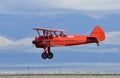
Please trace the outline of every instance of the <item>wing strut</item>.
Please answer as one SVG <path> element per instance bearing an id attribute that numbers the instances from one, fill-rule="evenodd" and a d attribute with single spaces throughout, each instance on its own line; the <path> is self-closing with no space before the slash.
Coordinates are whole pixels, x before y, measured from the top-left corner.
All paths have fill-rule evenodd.
<path id="1" fill-rule="evenodd" d="M 36 30 L 39 36 L 40 36 L 39 30 Z"/>

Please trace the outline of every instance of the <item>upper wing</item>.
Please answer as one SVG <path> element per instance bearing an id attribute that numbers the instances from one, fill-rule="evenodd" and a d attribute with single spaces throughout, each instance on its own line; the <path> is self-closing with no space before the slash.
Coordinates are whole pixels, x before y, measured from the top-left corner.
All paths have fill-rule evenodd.
<path id="1" fill-rule="evenodd" d="M 64 30 L 53 29 L 41 28 L 33 28 L 33 30 L 39 30 L 44 31 L 57 32 L 64 32 Z"/>

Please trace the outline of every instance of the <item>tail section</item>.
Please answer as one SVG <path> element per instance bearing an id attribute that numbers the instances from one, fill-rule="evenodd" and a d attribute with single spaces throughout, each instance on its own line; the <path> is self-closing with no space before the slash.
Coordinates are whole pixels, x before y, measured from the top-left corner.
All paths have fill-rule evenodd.
<path id="1" fill-rule="evenodd" d="M 100 26 L 96 26 L 90 35 L 90 37 L 96 37 L 98 41 L 99 43 L 99 41 L 103 41 L 105 38 L 105 34 L 103 30 Z"/>

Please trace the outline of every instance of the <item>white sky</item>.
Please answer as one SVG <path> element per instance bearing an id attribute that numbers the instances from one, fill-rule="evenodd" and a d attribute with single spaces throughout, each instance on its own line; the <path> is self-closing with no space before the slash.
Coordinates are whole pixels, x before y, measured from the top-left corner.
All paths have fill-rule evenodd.
<path id="1" fill-rule="evenodd" d="M 20 11 L 24 12 L 28 11 L 29 12 L 35 11 L 46 10 L 50 9 L 48 10 L 55 9 L 61 9 L 76 10 L 91 11 L 96 11 L 94 10 L 101 11 L 120 11 L 120 0 L 19 0 L 21 1 L 15 0 L 0 0 L 0 12 L 4 13 L 5 12 L 16 12 Z"/>

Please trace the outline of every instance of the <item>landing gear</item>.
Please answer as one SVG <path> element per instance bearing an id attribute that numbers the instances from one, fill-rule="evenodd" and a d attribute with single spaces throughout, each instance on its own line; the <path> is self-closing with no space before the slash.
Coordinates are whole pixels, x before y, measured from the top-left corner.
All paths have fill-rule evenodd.
<path id="1" fill-rule="evenodd" d="M 50 52 L 50 47 L 46 47 L 45 46 L 44 51 L 41 55 L 41 56 L 43 59 L 47 59 L 48 57 L 48 59 L 52 59 L 54 55 L 52 54 L 54 53 Z M 47 54 L 47 52 L 48 52 L 48 53 Z"/>
<path id="2" fill-rule="evenodd" d="M 46 52 L 45 52 L 41 54 L 41 56 L 43 59 L 47 59 L 48 55 Z"/>
<path id="3" fill-rule="evenodd" d="M 51 59 L 53 58 L 53 53 L 52 52 L 48 53 L 44 52 L 46 53 L 42 53 L 41 56 L 43 59 L 48 59 L 46 58 Z"/>
<path id="4" fill-rule="evenodd" d="M 49 53 L 48 54 L 48 59 L 52 59 L 53 57 L 53 53 L 51 52 Z"/>
<path id="5" fill-rule="evenodd" d="M 96 45 L 97 43 L 97 46 L 101 46 L 100 45 L 97 41 Z"/>

